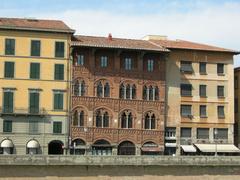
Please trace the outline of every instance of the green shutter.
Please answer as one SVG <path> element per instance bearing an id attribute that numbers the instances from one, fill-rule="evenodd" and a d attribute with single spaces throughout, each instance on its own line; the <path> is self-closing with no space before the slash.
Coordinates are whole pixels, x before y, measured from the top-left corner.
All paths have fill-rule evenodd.
<path id="1" fill-rule="evenodd" d="M 12 132 L 12 121 L 6 120 L 4 120 L 3 123 L 3 132 Z"/>
<path id="2" fill-rule="evenodd" d="M 12 113 L 13 111 L 13 92 L 4 92 L 4 105 L 3 103 L 4 108 L 4 112 L 7 113 Z"/>
<path id="3" fill-rule="evenodd" d="M 5 54 L 8 55 L 15 55 L 15 39 L 6 39 L 5 42 Z"/>
<path id="4" fill-rule="evenodd" d="M 40 77 L 40 63 L 31 63 L 30 66 L 30 78 L 33 79 L 39 79 Z"/>
<path id="5" fill-rule="evenodd" d="M 4 77 L 7 78 L 14 78 L 14 62 L 5 62 L 5 65 L 4 70 L 5 68 Z"/>
<path id="6" fill-rule="evenodd" d="M 31 43 L 31 56 L 40 56 L 40 45 L 41 47 L 40 41 L 36 40 L 32 40 Z"/>
<path id="7" fill-rule="evenodd" d="M 35 92 L 31 92 L 30 95 L 30 113 L 34 113 L 32 114 L 36 113 L 39 113 L 39 93 Z"/>
<path id="8" fill-rule="evenodd" d="M 65 44 L 64 42 L 55 42 L 55 57 L 59 57 L 64 58 L 64 52 L 65 46 L 64 48 Z"/>
<path id="9" fill-rule="evenodd" d="M 62 64 L 55 64 L 55 68 L 54 77 L 55 80 L 64 80 L 64 65 Z"/>
<path id="10" fill-rule="evenodd" d="M 62 122 L 53 122 L 53 133 L 59 133 L 57 134 L 62 133 Z"/>
<path id="11" fill-rule="evenodd" d="M 54 110 L 63 110 L 63 94 L 61 93 L 54 93 Z"/>

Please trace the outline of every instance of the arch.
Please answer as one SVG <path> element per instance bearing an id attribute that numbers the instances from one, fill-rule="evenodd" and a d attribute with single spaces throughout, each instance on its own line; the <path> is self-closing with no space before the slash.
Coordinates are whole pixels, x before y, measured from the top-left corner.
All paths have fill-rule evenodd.
<path id="1" fill-rule="evenodd" d="M 48 147 L 48 154 L 51 155 L 59 155 L 63 154 L 63 147 L 64 143 L 62 141 L 58 140 L 51 140 L 53 141 L 49 142 Z"/>
<path id="2" fill-rule="evenodd" d="M 95 119 L 95 126 L 98 127 L 104 128 L 106 127 L 110 127 L 110 123 L 111 115 L 108 110 L 108 109 L 103 108 L 100 108 L 96 109 L 94 113 Z"/>
<path id="3" fill-rule="evenodd" d="M 111 95 L 110 96 L 111 91 L 111 87 L 113 87 L 110 82 L 110 81 L 103 79 L 101 79 L 95 82 L 95 86 L 96 96 L 99 97 L 103 98 L 106 97 L 110 97 Z"/>
<path id="4" fill-rule="evenodd" d="M 149 83 L 145 83 L 143 87 L 143 98 L 142 96 L 143 100 L 153 101 L 158 100 L 159 100 L 159 89 L 157 84 L 156 83 L 152 83 L 148 82 Z"/>
<path id="5" fill-rule="evenodd" d="M 144 129 L 156 129 L 156 116 L 152 111 L 148 111 L 148 112 L 144 114 Z"/>
<path id="6" fill-rule="evenodd" d="M 84 140 L 77 138 L 78 139 L 74 139 L 71 143 L 71 147 L 72 147 L 70 151 L 70 154 L 79 155 L 85 155 L 86 149 L 86 142 Z"/>
<path id="7" fill-rule="evenodd" d="M 86 90 L 86 84 L 84 80 L 82 79 L 75 79 L 73 82 L 73 83 L 72 87 L 74 96 L 85 96 Z"/>
<path id="8" fill-rule="evenodd" d="M 111 144 L 106 140 L 104 139 L 100 139 L 98 140 L 97 140 L 93 143 L 92 148 L 92 154 L 95 155 L 112 155 L 112 148 Z"/>
<path id="9" fill-rule="evenodd" d="M 130 141 L 125 141 L 121 142 L 118 146 L 118 155 L 135 155 L 136 153 L 136 149 L 135 144 Z"/>
<path id="10" fill-rule="evenodd" d="M 88 115 L 88 111 L 86 107 L 82 106 L 76 106 L 78 107 L 73 107 L 75 108 L 71 111 L 73 112 L 72 115 L 72 126 L 79 127 L 81 127 L 85 125 L 87 120 Z"/>
<path id="11" fill-rule="evenodd" d="M 31 155 L 35 154 L 39 154 L 39 151 L 40 145 L 38 141 L 34 139 L 29 140 L 26 144 L 26 154 L 31 154 Z"/>
<path id="12" fill-rule="evenodd" d="M 13 140 L 6 138 L 8 139 L 3 139 L 1 142 L 0 147 L 2 150 L 2 154 L 6 155 L 11 154 L 13 154 L 14 145 L 12 141 Z"/>
<path id="13" fill-rule="evenodd" d="M 136 99 L 136 87 L 135 83 L 132 83 L 124 82 L 120 84 L 119 89 L 119 97 L 122 99 Z"/>

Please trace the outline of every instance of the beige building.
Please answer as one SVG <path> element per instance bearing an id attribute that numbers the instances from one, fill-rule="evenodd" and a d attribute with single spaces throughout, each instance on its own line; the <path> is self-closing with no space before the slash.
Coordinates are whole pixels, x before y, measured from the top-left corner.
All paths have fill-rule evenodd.
<path id="1" fill-rule="evenodd" d="M 171 50 L 167 59 L 166 76 L 167 101 L 165 140 L 166 152 L 168 154 L 174 153 L 176 147 L 178 153 L 187 154 L 191 153 L 212 154 L 216 151 L 220 153 L 226 151 L 227 146 L 229 153 L 239 151 L 233 146 L 234 136 L 234 103 L 233 80 L 233 56 L 238 53 L 231 50 L 180 40 L 173 41 L 165 39 L 167 37 L 149 36 L 146 38 L 156 45 L 160 45 Z M 217 144 L 217 150 L 214 144 Z"/>

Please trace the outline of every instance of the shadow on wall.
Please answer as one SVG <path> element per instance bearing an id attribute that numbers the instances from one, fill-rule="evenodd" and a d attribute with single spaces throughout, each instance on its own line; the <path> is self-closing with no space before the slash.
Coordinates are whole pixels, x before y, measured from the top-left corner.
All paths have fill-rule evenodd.
<path id="1" fill-rule="evenodd" d="M 66 177 L 74 178 L 72 177 L 87 178 L 99 178 L 99 176 L 116 177 L 121 177 L 125 176 L 135 177 L 136 179 L 141 178 L 145 176 L 151 176 L 158 177 L 169 176 L 182 177 L 184 176 L 189 178 L 192 176 L 198 176 L 199 178 L 209 176 L 223 176 L 227 177 L 240 175 L 240 166 L 84 166 L 75 166 L 67 165 L 65 166 L 1 166 L 0 175 L 1 178 L 22 178 L 26 177 L 39 178 L 49 177 L 53 176 L 54 178 L 57 177 L 68 178 Z"/>

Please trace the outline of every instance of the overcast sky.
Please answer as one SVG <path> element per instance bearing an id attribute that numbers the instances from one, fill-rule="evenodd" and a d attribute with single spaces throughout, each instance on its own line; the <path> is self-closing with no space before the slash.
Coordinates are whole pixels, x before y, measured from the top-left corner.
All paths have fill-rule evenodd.
<path id="1" fill-rule="evenodd" d="M 59 19 L 65 21 L 69 26 L 77 31 L 77 34 L 107 36 L 108 33 L 112 33 L 113 37 L 135 38 L 139 39 L 148 34 L 166 35 L 171 39 L 182 39 L 219 46 L 240 51 L 240 0 L 30 0 L 0 0 L 0 17 L 26 17 L 50 19 Z M 235 56 L 235 66 L 240 66 L 240 56 Z"/>

